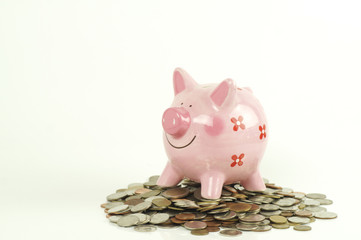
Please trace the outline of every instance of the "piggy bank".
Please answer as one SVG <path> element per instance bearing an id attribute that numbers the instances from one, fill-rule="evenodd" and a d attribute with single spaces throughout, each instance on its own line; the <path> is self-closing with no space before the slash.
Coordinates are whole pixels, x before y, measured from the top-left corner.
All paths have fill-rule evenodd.
<path id="1" fill-rule="evenodd" d="M 268 128 L 263 108 L 249 88 L 237 88 L 233 80 L 227 79 L 217 84 L 197 84 L 187 72 L 182 69 L 176 68 L 173 75 L 174 99 L 171 107 L 165 110 L 162 119 L 162 124 L 164 131 L 163 139 L 166 152 L 169 160 L 157 182 L 158 185 L 165 187 L 175 186 L 185 177 L 201 183 L 201 194 L 203 198 L 210 199 L 220 198 L 223 185 L 238 182 L 247 190 L 256 191 L 265 190 L 265 185 L 259 171 L 259 164 L 265 150 L 268 136 L 266 131 Z"/>

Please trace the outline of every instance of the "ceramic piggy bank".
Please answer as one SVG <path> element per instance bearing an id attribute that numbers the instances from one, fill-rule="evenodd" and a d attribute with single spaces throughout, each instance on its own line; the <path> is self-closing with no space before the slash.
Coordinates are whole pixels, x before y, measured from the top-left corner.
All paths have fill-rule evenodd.
<path id="1" fill-rule="evenodd" d="M 247 190 L 260 191 L 265 190 L 265 185 L 259 171 L 259 164 L 265 150 L 268 136 L 266 130 L 268 128 L 263 108 L 250 89 L 246 88 L 237 88 L 233 80 L 227 79 L 218 84 L 210 84 L 200 85 L 196 83 L 188 73 L 178 67 L 173 73 L 174 99 L 171 107 L 165 110 L 162 120 L 164 132 L 164 144 L 169 160 L 163 172 L 159 178 L 157 184 L 166 187 L 177 185 L 185 177 L 201 183 L 201 194 L 203 198 L 216 199 L 221 196 L 223 185 L 238 182 Z"/>

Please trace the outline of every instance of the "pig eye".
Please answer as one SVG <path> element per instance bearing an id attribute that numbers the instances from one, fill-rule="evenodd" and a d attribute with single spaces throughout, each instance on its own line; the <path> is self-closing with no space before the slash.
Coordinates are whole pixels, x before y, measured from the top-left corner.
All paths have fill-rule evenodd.
<path id="1" fill-rule="evenodd" d="M 183 102 L 180 104 L 183 105 Z"/>
<path id="2" fill-rule="evenodd" d="M 189 105 L 189 107 L 192 107 L 192 105 Z"/>

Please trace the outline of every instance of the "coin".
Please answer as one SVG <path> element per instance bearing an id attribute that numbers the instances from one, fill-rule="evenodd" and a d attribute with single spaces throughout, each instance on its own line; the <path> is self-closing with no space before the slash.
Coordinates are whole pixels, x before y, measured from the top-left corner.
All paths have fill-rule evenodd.
<path id="1" fill-rule="evenodd" d="M 320 205 L 329 205 L 333 203 L 333 201 L 328 199 L 314 199 L 320 203 Z"/>
<path id="2" fill-rule="evenodd" d="M 144 211 L 151 207 L 152 205 L 152 203 L 147 201 L 143 201 L 145 202 L 142 202 L 132 207 L 131 208 L 131 212 L 139 212 Z"/>
<path id="3" fill-rule="evenodd" d="M 110 222 L 116 223 L 119 219 L 121 217 L 117 216 L 111 216 L 108 218 Z"/>
<path id="4" fill-rule="evenodd" d="M 332 219 L 337 217 L 337 214 L 332 212 L 318 212 L 314 213 L 315 218 L 324 219 Z"/>
<path id="5" fill-rule="evenodd" d="M 220 228 L 216 226 L 209 226 L 205 229 L 209 232 L 216 232 L 220 231 Z"/>
<path id="6" fill-rule="evenodd" d="M 204 229 L 208 226 L 207 225 L 205 222 L 199 221 L 189 221 L 184 224 L 184 227 L 190 230 L 203 229 Z"/>
<path id="7" fill-rule="evenodd" d="M 109 209 L 115 207 L 115 206 L 124 205 L 124 203 L 122 202 L 108 202 L 110 203 L 106 203 L 104 206 L 105 209 Z"/>
<path id="8" fill-rule="evenodd" d="M 237 225 L 236 223 L 236 228 L 243 231 L 250 231 L 255 229 L 259 226 L 257 225 L 249 224 L 239 223 Z"/>
<path id="9" fill-rule="evenodd" d="M 239 202 L 240 203 L 233 203 L 228 206 L 231 211 L 238 212 L 246 212 L 252 208 L 252 205 L 247 203 L 243 203 Z"/>
<path id="10" fill-rule="evenodd" d="M 271 222 L 279 224 L 282 224 L 287 222 L 287 218 L 286 218 L 282 216 L 271 216 L 270 218 Z"/>
<path id="11" fill-rule="evenodd" d="M 318 193 L 308 193 L 310 194 L 306 194 L 307 199 L 308 198 L 315 199 L 322 199 L 326 198 L 326 195 Z"/>
<path id="12" fill-rule="evenodd" d="M 144 187 L 143 184 L 144 183 L 133 183 L 128 185 L 128 189 L 139 189 Z"/>
<path id="13" fill-rule="evenodd" d="M 268 211 L 275 211 L 281 208 L 277 205 L 271 204 L 264 204 L 260 206 L 261 210 Z"/>
<path id="14" fill-rule="evenodd" d="M 310 219 L 306 217 L 289 217 L 288 220 L 289 221 L 293 223 L 304 224 L 306 224 L 310 222 Z"/>
<path id="15" fill-rule="evenodd" d="M 257 226 L 257 228 L 252 231 L 256 232 L 263 232 L 271 230 L 273 228 L 269 225 L 260 225 L 262 226 Z"/>
<path id="16" fill-rule="evenodd" d="M 231 219 L 237 217 L 236 213 L 232 211 L 228 211 L 228 212 L 220 214 L 214 215 L 214 218 L 218 220 L 226 221 Z"/>
<path id="17" fill-rule="evenodd" d="M 220 231 L 220 234 L 228 236 L 236 236 L 242 234 L 242 232 L 238 230 L 225 229 L 225 230 Z"/>
<path id="18" fill-rule="evenodd" d="M 287 229 L 291 226 L 287 223 L 282 223 L 284 224 L 272 224 L 272 227 L 278 229 Z"/>
<path id="19" fill-rule="evenodd" d="M 251 214 L 249 215 L 248 215 L 240 219 L 243 222 L 260 222 L 264 220 L 265 218 L 265 217 L 259 214 Z"/>
<path id="20" fill-rule="evenodd" d="M 181 198 L 186 197 L 189 193 L 189 189 L 187 188 L 171 188 L 173 189 L 169 189 L 163 192 L 162 195 L 167 198 Z"/>
<path id="21" fill-rule="evenodd" d="M 118 193 L 114 193 L 107 196 L 107 200 L 110 201 L 115 201 L 120 199 L 123 198 L 129 194 L 126 192 L 120 192 Z"/>
<path id="22" fill-rule="evenodd" d="M 320 204 L 320 202 L 312 199 L 307 199 L 309 200 L 305 200 L 304 203 L 306 206 L 319 206 Z"/>
<path id="23" fill-rule="evenodd" d="M 139 219 L 135 216 L 130 215 L 126 216 L 123 216 L 118 219 L 117 224 L 122 227 L 127 227 L 135 225 L 139 222 Z"/>
<path id="24" fill-rule="evenodd" d="M 167 199 L 163 198 L 156 198 L 158 199 L 153 199 L 152 203 L 157 206 L 162 207 L 166 207 L 170 205 L 171 205 L 172 202 Z"/>
<path id="25" fill-rule="evenodd" d="M 137 224 L 139 225 L 148 223 L 150 221 L 150 217 L 148 215 L 140 213 L 134 213 L 136 214 L 131 214 L 132 216 L 136 216 L 139 220 L 139 222 Z"/>
<path id="26" fill-rule="evenodd" d="M 196 230 L 192 230 L 191 233 L 193 235 L 208 235 L 208 233 L 209 233 L 207 229 L 199 229 L 201 230 L 198 229 Z"/>
<path id="27" fill-rule="evenodd" d="M 318 212 L 322 212 L 327 211 L 327 209 L 323 207 L 306 207 L 305 210 L 313 212 L 313 213 Z"/>
<path id="28" fill-rule="evenodd" d="M 299 210 L 301 211 L 297 211 L 296 210 L 295 215 L 302 217 L 310 217 L 314 214 L 310 211 L 306 210 Z"/>
<path id="29" fill-rule="evenodd" d="M 151 218 L 150 223 L 154 224 L 158 224 L 166 222 L 169 218 L 169 215 L 165 213 L 158 213 L 154 214 Z"/>
<path id="30" fill-rule="evenodd" d="M 157 227 L 152 225 L 141 225 L 134 227 L 134 230 L 140 232 L 152 232 L 156 231 Z"/>
<path id="31" fill-rule="evenodd" d="M 306 225 L 297 225 L 293 227 L 294 230 L 301 231 L 310 231 L 311 229 L 311 227 Z"/>
<path id="32" fill-rule="evenodd" d="M 116 213 L 124 211 L 129 209 L 129 206 L 125 204 L 121 205 L 120 205 L 113 207 L 108 210 L 108 213 Z"/>
<path id="33" fill-rule="evenodd" d="M 142 199 L 129 199 L 131 200 L 126 200 L 124 203 L 124 204 L 132 206 L 134 206 L 140 203 L 141 203 L 145 201 Z"/>
<path id="34" fill-rule="evenodd" d="M 195 218 L 195 214 L 191 213 L 180 213 L 174 216 L 176 217 L 176 218 L 180 220 L 193 220 Z"/>

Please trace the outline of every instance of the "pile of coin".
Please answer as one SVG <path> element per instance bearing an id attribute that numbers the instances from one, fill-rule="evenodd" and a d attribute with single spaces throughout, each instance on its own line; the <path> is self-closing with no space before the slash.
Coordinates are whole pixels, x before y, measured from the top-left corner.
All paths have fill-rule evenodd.
<path id="1" fill-rule="evenodd" d="M 101 204 L 109 221 L 123 227 L 129 227 L 134 226 L 134 230 L 141 232 L 151 232 L 156 230 L 157 226 L 164 227 L 170 227 L 181 226 L 189 230 L 194 235 L 206 235 L 210 232 L 218 232 L 223 235 L 232 236 L 240 235 L 244 231 L 262 232 L 271 230 L 272 228 L 281 229 L 287 229 L 292 226 L 295 231 L 311 231 L 309 224 L 319 219 L 332 219 L 337 217 L 337 213 L 329 212 L 322 206 L 333 204 L 332 200 L 326 199 L 325 194 L 296 192 L 291 189 L 281 187 L 264 179 L 267 189 L 261 192 L 248 191 L 239 184 L 224 185 L 220 199 L 202 199 L 200 184 L 184 178 L 177 186 L 169 188 L 163 188 L 155 184 L 159 176 L 151 176 L 147 182 L 129 184 L 127 189 L 120 189 L 106 197 L 108 202 Z"/>

